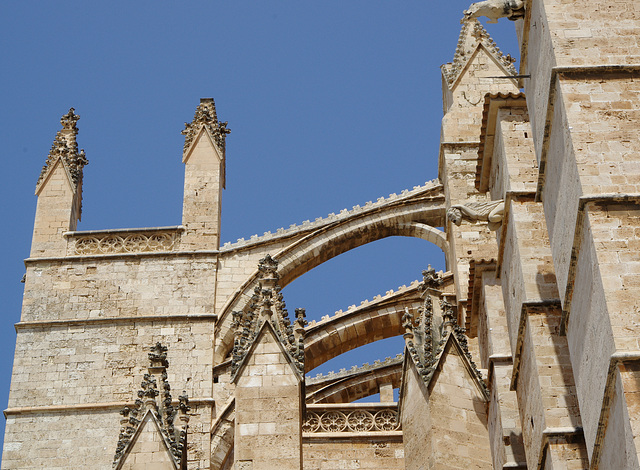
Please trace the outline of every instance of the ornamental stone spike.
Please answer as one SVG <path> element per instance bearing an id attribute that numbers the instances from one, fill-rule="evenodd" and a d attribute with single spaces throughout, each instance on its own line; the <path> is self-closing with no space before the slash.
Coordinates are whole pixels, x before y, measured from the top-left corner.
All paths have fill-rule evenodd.
<path id="1" fill-rule="evenodd" d="M 182 159 L 185 166 L 182 223 L 185 229 L 181 239 L 181 249 L 186 251 L 209 250 L 219 249 L 221 207 L 222 191 L 225 187 L 225 139 L 229 131 L 226 127 L 227 122 L 219 123 L 213 98 L 206 98 L 201 100 L 190 123 L 185 123 L 185 128 L 182 132 L 185 136 Z"/>
<path id="2" fill-rule="evenodd" d="M 36 187 L 36 193 L 38 193 L 41 185 L 49 171 L 59 159 L 61 159 L 71 179 L 73 189 L 76 190 L 82 179 L 82 169 L 88 162 L 85 155 L 84 150 L 78 151 L 77 138 L 78 131 L 77 122 L 81 117 L 75 113 L 75 109 L 72 107 L 69 112 L 61 117 L 60 122 L 63 128 L 56 135 L 38 180 Z"/>
<path id="3" fill-rule="evenodd" d="M 215 103 L 213 98 L 202 98 L 196 109 L 193 120 L 189 123 L 185 123 L 185 128 L 181 133 L 185 135 L 184 154 L 188 151 L 196 136 L 202 127 L 206 129 L 214 139 L 221 152 L 224 154 L 225 150 L 226 136 L 231 131 L 227 128 L 228 122 L 222 122 L 218 121 L 217 113 Z"/>
<path id="4" fill-rule="evenodd" d="M 486 50 L 501 67 L 506 74 L 504 75 L 516 75 L 516 70 L 513 64 L 512 58 L 501 53 L 495 43 L 481 23 L 474 17 L 465 18 L 461 21 L 462 25 L 456 50 L 454 54 L 453 61 L 442 66 L 441 69 L 448 85 L 451 90 L 458 78 L 465 69 L 467 62 L 473 55 L 478 46 L 482 45 Z"/>
<path id="5" fill-rule="evenodd" d="M 157 440 L 164 440 L 167 445 L 175 462 L 179 467 L 184 459 L 186 450 L 186 442 L 190 408 L 186 390 L 180 395 L 177 407 L 173 407 L 166 370 L 169 365 L 167 358 L 167 347 L 158 342 L 150 348 L 148 373 L 144 374 L 134 407 L 126 406 L 121 412 L 119 441 L 117 445 L 113 463 L 114 469 L 129 468 L 122 465 L 124 459 L 136 459 L 135 455 L 129 456 L 133 443 L 134 436 L 144 420 L 147 412 L 151 412 L 160 429 L 161 433 Z"/>
<path id="6" fill-rule="evenodd" d="M 279 277 L 277 270 L 278 262 L 267 253 L 264 258 L 260 259 L 258 266 L 258 279 L 246 311 L 236 311 L 232 313 L 232 325 L 234 329 L 234 344 L 232 352 L 231 375 L 231 380 L 234 381 L 252 345 L 258 336 L 265 323 L 269 323 L 290 359 L 302 374 L 304 370 L 304 326 L 306 326 L 305 313 L 304 309 L 296 309 L 293 324 L 289 317 L 280 287 L 278 283 Z"/>
<path id="7" fill-rule="evenodd" d="M 71 107 L 69 112 L 61 117 L 62 129 L 57 132 L 36 184 L 35 193 L 38 197 L 30 257 L 35 258 L 39 257 L 62 256 L 66 255 L 67 241 L 62 234 L 76 230 L 78 221 L 81 217 L 82 205 L 82 186 L 83 168 L 88 162 L 83 150 L 78 150 L 76 138 L 78 132 L 77 123 L 79 116 L 75 114 L 75 110 Z"/>
<path id="8" fill-rule="evenodd" d="M 80 119 L 80 115 L 75 114 L 75 110 L 72 106 L 67 114 L 62 116 L 60 122 L 62 126 L 61 134 L 66 138 L 68 147 L 72 149 L 77 147 L 76 138 L 78 131 L 77 125 L 77 121 Z"/>

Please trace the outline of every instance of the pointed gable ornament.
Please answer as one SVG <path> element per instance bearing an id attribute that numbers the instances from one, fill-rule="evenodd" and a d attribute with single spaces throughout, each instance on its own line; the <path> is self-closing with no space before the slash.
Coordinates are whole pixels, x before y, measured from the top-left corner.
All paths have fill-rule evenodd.
<path id="1" fill-rule="evenodd" d="M 258 264 L 259 280 L 246 311 L 232 312 L 232 326 L 235 330 L 234 346 L 232 351 L 231 380 L 235 380 L 250 350 L 264 326 L 268 323 L 283 348 L 284 353 L 295 368 L 298 375 L 302 377 L 304 373 L 304 328 L 307 323 L 304 309 L 295 309 L 295 321 L 291 322 L 278 281 L 280 276 L 277 272 L 278 262 L 268 254 Z"/>
<path id="2" fill-rule="evenodd" d="M 442 66 L 441 69 L 444 76 L 450 89 L 453 89 L 459 78 L 478 48 L 484 48 L 491 57 L 501 66 L 504 71 L 506 76 L 517 74 L 514 64 L 516 60 L 509 55 L 504 55 L 479 21 L 475 18 L 465 16 L 461 21 L 462 26 L 453 61 Z"/>
<path id="3" fill-rule="evenodd" d="M 427 270 L 423 271 L 423 280 L 419 287 L 422 292 L 423 300 L 423 305 L 418 311 L 418 317 L 416 322 L 407 308 L 402 319 L 402 325 L 405 329 L 404 337 L 407 350 L 407 359 L 413 361 L 422 380 L 428 385 L 431 381 L 449 342 L 454 341 L 461 352 L 462 359 L 466 364 L 471 375 L 484 395 L 488 398 L 487 388 L 481 373 L 477 368 L 468 349 L 467 339 L 464 328 L 457 325 L 454 307 L 440 290 L 443 284 L 442 276 L 429 265 Z M 432 297 L 440 297 L 439 305 L 440 309 L 439 313 L 434 312 Z"/>
<path id="4" fill-rule="evenodd" d="M 147 372 L 144 376 L 133 407 L 126 407 L 119 413 L 123 416 L 120 421 L 121 427 L 113 463 L 114 470 L 120 470 L 133 452 L 135 455 L 137 438 L 144 432 L 151 432 L 159 434 L 161 446 L 166 454 L 160 456 L 172 464 L 176 470 L 186 470 L 186 442 L 190 408 L 186 391 L 179 398 L 177 407 L 173 407 L 173 402 L 170 385 L 167 379 L 167 369 L 169 365 L 167 358 L 167 348 L 160 343 L 156 343 L 149 354 L 150 365 Z"/>
<path id="5" fill-rule="evenodd" d="M 230 133 L 230 129 L 227 128 L 228 122 L 220 122 L 218 119 L 215 104 L 213 98 L 202 98 L 196 110 L 193 120 L 189 123 L 185 123 L 185 128 L 181 133 L 186 136 L 183 151 L 183 158 L 187 155 L 196 138 L 202 130 L 206 131 L 219 150 L 223 158 L 225 154 L 226 139 L 226 135 Z"/>
<path id="6" fill-rule="evenodd" d="M 81 117 L 75 113 L 74 108 L 70 108 L 69 112 L 61 117 L 62 130 L 58 131 L 55 137 L 51 148 L 36 185 L 36 194 L 38 194 L 48 176 L 59 161 L 65 170 L 69 179 L 72 190 L 76 192 L 81 185 L 84 166 L 88 163 L 84 150 L 78 150 L 76 138 L 78 133 L 77 122 Z"/>

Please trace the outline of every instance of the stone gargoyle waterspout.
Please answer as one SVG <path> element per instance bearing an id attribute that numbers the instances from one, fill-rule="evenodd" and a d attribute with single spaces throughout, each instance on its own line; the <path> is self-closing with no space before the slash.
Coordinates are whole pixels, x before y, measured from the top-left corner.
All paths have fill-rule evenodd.
<path id="1" fill-rule="evenodd" d="M 504 200 L 494 200 L 496 201 L 478 202 L 469 202 L 465 204 L 452 205 L 447 211 L 447 218 L 457 225 L 461 224 L 463 218 L 473 222 L 480 221 L 487 221 L 489 230 L 496 230 L 501 225 L 504 215 Z"/>
<path id="2" fill-rule="evenodd" d="M 525 9 L 524 0 L 487 0 L 471 4 L 468 10 L 464 11 L 464 16 L 463 21 L 468 20 L 482 16 L 489 18 L 489 23 L 497 23 L 498 19 L 505 17 L 513 21 L 524 17 Z"/>

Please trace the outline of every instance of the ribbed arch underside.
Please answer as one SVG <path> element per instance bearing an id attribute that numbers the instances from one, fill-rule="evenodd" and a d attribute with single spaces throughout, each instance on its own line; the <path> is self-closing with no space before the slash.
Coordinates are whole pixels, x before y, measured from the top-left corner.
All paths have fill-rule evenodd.
<path id="1" fill-rule="evenodd" d="M 436 244 L 447 256 L 448 246 L 444 233 L 435 228 L 444 224 L 445 209 L 443 196 L 439 192 L 397 205 L 391 204 L 379 210 L 357 216 L 322 228 L 301 239 L 277 253 L 271 254 L 279 263 L 280 286 L 283 288 L 298 277 L 334 257 L 360 246 L 391 236 L 404 236 L 418 238 Z M 344 331 L 356 331 L 349 336 L 342 335 L 342 338 L 352 337 L 359 338 L 349 350 L 376 340 L 393 336 L 401 333 L 399 329 L 401 316 L 405 306 L 416 309 L 415 300 L 399 308 L 391 307 L 386 311 L 373 315 L 369 320 L 363 319 L 359 322 L 360 332 L 354 322 Z M 224 361 L 233 346 L 233 331 L 231 327 L 231 312 L 245 309 L 256 284 L 258 274 L 257 270 L 240 287 L 223 308 L 217 328 L 215 355 L 216 364 Z M 317 359 L 306 353 L 306 357 L 310 362 L 307 371 L 345 351 L 345 347 L 334 344 L 341 334 L 337 330 L 327 336 L 326 340 L 309 346 L 317 352 Z"/>

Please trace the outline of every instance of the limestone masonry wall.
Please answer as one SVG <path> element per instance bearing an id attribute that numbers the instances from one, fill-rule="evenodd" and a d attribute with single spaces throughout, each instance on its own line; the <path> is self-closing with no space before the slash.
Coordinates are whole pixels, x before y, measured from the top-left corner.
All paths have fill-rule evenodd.
<path id="1" fill-rule="evenodd" d="M 499 0 L 472 5 L 464 14 L 452 62 L 442 65 L 443 106 L 438 179 L 310 221 L 220 245 L 221 193 L 225 185 L 227 123 L 219 120 L 213 99 L 202 98 L 192 121 L 185 125 L 183 218 L 180 226 L 78 232 L 86 157 L 76 143 L 78 117 L 72 108 L 64 117 L 36 186 L 37 204 L 30 258 L 25 261 L 24 298 L 17 336 L 1 469 L 227 470 L 450 469 L 640 469 L 640 155 L 638 144 L 640 113 L 640 2 L 636 0 Z M 286 313 L 282 288 L 334 256 L 389 236 L 409 236 L 435 244 L 445 253 L 448 273 L 425 267 L 422 279 L 307 322 L 304 310 Z M 364 344 L 403 334 L 405 355 L 308 379 L 304 373 Z M 513 58 L 501 52 L 476 17 L 497 12 L 514 20 L 520 46 L 520 71 L 516 71 Z M 378 392 L 382 403 L 353 403 Z M 393 387 L 401 389 L 399 404 L 393 401 Z"/>

